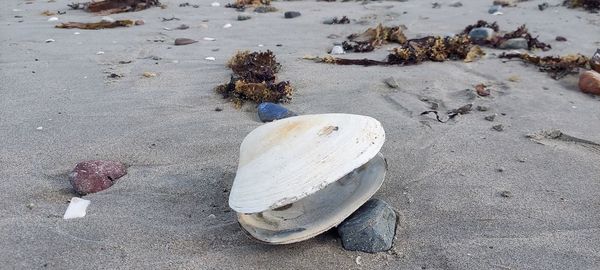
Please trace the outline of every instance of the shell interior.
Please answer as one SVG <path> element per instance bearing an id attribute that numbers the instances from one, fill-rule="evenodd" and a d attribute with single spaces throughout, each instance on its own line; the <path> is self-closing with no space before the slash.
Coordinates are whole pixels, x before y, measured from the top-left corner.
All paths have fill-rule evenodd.
<path id="1" fill-rule="evenodd" d="M 380 187 L 385 178 L 387 167 L 384 157 L 379 153 L 374 158 L 337 181 L 332 183 L 315 193 L 298 201 L 276 208 L 253 214 L 238 213 L 238 220 L 242 228 L 253 237 L 263 242 L 274 244 L 286 244 L 305 240 L 326 231 L 342 222 L 371 197 Z"/>

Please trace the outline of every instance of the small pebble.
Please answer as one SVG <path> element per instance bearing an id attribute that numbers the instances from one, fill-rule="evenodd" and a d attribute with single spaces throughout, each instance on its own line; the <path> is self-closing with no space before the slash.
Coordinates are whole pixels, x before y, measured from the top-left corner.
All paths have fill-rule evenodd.
<path id="1" fill-rule="evenodd" d="M 489 8 L 488 13 L 490 14 L 494 14 L 500 12 L 500 11 L 502 8 L 502 6 L 500 5 L 493 5 Z"/>
<path id="2" fill-rule="evenodd" d="M 499 172 L 504 172 L 505 169 L 502 167 L 501 167 L 496 170 Z"/>
<path id="3" fill-rule="evenodd" d="M 106 53 L 102 51 L 101 51 L 99 51 L 95 54 L 98 55 L 102 55 Z"/>
<path id="4" fill-rule="evenodd" d="M 217 108 L 216 106 L 215 111 L 219 112 L 223 110 L 222 108 L 218 107 Z"/>
<path id="5" fill-rule="evenodd" d="M 591 70 L 583 72 L 580 76 L 579 81 L 579 87 L 582 92 L 587 93 L 598 95 L 600 95 L 600 73 Z"/>
<path id="6" fill-rule="evenodd" d="M 476 41 L 487 40 L 491 40 L 493 37 L 495 32 L 493 29 L 484 27 L 479 27 L 481 28 L 474 28 L 469 32 L 469 36 L 472 40 Z"/>
<path id="7" fill-rule="evenodd" d="M 385 84 L 389 86 L 388 87 L 396 89 L 397 88 L 399 88 L 399 85 L 397 81 L 392 77 L 387 77 L 389 78 L 385 78 L 384 81 Z"/>
<path id="8" fill-rule="evenodd" d="M 198 41 L 192 39 L 186 38 L 178 38 L 174 40 L 174 45 L 179 46 L 192 44 L 198 42 Z"/>
<path id="9" fill-rule="evenodd" d="M 69 180 L 76 192 L 81 195 L 98 192 L 106 189 L 112 186 L 116 180 L 127 174 L 125 165 L 119 162 L 106 160 L 92 160 L 78 163 L 69 175 Z"/>
<path id="10" fill-rule="evenodd" d="M 278 10 L 275 7 L 271 6 L 267 6 L 263 5 L 263 6 L 256 7 L 254 10 L 254 12 L 259 13 L 266 13 L 271 12 L 275 12 Z"/>
<path id="11" fill-rule="evenodd" d="M 216 217 L 216 215 L 212 214 L 211 213 L 208 217 L 208 218 L 213 219 L 217 218 Z"/>
<path id="12" fill-rule="evenodd" d="M 223 28 L 227 29 L 225 28 L 231 28 L 232 26 L 232 24 L 228 23 L 223 26 Z"/>
<path id="13" fill-rule="evenodd" d="M 108 16 L 105 16 L 101 18 L 101 19 L 102 22 L 113 23 L 117 21 L 113 18 Z"/>
<path id="14" fill-rule="evenodd" d="M 500 125 L 495 125 L 491 128 L 497 131 L 499 131 L 499 132 L 504 130 L 504 128 L 502 124 L 498 124 Z"/>
<path id="15" fill-rule="evenodd" d="M 238 21 L 242 21 L 251 19 L 251 16 L 247 15 L 238 15 L 237 19 Z"/>
<path id="16" fill-rule="evenodd" d="M 215 57 L 206 57 L 205 60 L 211 61 L 215 61 L 216 60 Z"/>
<path id="17" fill-rule="evenodd" d="M 490 109 L 486 106 L 483 106 L 479 105 L 475 108 L 479 111 L 487 111 Z"/>
<path id="18" fill-rule="evenodd" d="M 50 17 L 48 20 L 50 22 L 57 21 L 60 19 L 57 17 Z"/>
<path id="19" fill-rule="evenodd" d="M 500 196 L 507 198 L 509 198 L 513 196 L 511 192 L 509 191 L 502 191 L 501 193 L 500 191 Z"/>
<path id="20" fill-rule="evenodd" d="M 489 115 L 484 117 L 485 120 L 492 122 L 495 120 L 496 115 L 495 114 L 493 115 Z"/>
<path id="21" fill-rule="evenodd" d="M 363 205 L 348 218 L 341 223 L 337 228 L 337 230 L 342 240 L 343 247 L 347 250 L 367 252 L 372 253 L 386 251 L 391 249 L 395 235 L 396 221 L 396 214 L 392 208 L 384 201 L 377 199 L 371 199 Z"/>
<path id="22" fill-rule="evenodd" d="M 529 49 L 528 41 L 524 38 L 514 38 L 505 41 L 500 44 L 499 47 L 501 49 Z"/>
<path id="23" fill-rule="evenodd" d="M 80 35 L 80 32 L 75 32 L 72 34 L 76 35 Z"/>
<path id="24" fill-rule="evenodd" d="M 141 20 L 135 20 L 134 24 L 137 25 L 144 25 L 145 23 L 145 21 L 140 19 Z"/>
<path id="25" fill-rule="evenodd" d="M 206 37 L 204 37 L 203 40 L 208 41 L 216 41 L 216 38 Z"/>
<path id="26" fill-rule="evenodd" d="M 505 7 L 510 6 L 516 6 L 515 0 L 495 0 L 494 2 L 493 0 L 493 5 L 497 5 Z"/>
<path id="27" fill-rule="evenodd" d="M 29 209 L 32 210 L 35 206 L 35 204 L 31 203 L 29 203 L 25 206 Z"/>
<path id="28" fill-rule="evenodd" d="M 219 7 L 220 5 L 220 3 L 218 2 L 215 2 L 211 3 L 211 6 L 214 7 Z"/>
<path id="29" fill-rule="evenodd" d="M 44 41 L 46 42 L 44 43 L 48 43 L 55 42 L 55 40 L 53 39 L 48 39 Z"/>
<path id="30" fill-rule="evenodd" d="M 342 46 L 338 45 L 335 46 L 334 45 L 330 53 L 330 54 L 335 55 L 345 54 L 345 52 Z"/>
<path id="31" fill-rule="evenodd" d="M 157 75 L 157 73 L 151 72 L 146 71 L 146 72 L 143 73 L 143 76 L 147 78 L 149 78 L 156 77 Z"/>
<path id="32" fill-rule="evenodd" d="M 263 122 L 269 122 L 294 116 L 298 115 L 297 114 L 280 105 L 268 102 L 263 102 L 257 106 L 259 119 Z"/>
<path id="33" fill-rule="evenodd" d="M 361 265 L 362 264 L 362 260 L 361 256 L 357 256 L 355 259 L 355 263 L 358 265 Z"/>
<path id="34" fill-rule="evenodd" d="M 296 11 L 288 11 L 284 13 L 284 17 L 287 19 L 289 19 L 301 16 L 301 13 Z"/>
<path id="35" fill-rule="evenodd" d="M 561 41 L 562 42 L 567 41 L 567 39 L 565 37 L 561 36 L 556 36 L 555 40 L 557 41 Z"/>
<path id="36" fill-rule="evenodd" d="M 463 5 L 460 1 L 456 1 L 451 3 L 450 2 L 449 6 L 454 7 L 462 7 Z"/>
<path id="37" fill-rule="evenodd" d="M 43 127 L 41 126 L 39 127 L 37 127 L 36 130 L 43 130 Z"/>

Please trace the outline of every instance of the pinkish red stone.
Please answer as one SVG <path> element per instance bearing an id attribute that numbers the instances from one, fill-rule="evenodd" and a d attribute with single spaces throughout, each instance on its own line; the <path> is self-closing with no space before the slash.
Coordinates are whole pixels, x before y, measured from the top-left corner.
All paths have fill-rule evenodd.
<path id="1" fill-rule="evenodd" d="M 77 193 L 83 195 L 98 192 L 106 189 L 112 186 L 117 179 L 123 176 L 127 173 L 125 165 L 119 162 L 103 160 L 93 160 L 91 161 L 86 161 L 78 163 L 70 174 L 69 177 L 70 182 Z"/>

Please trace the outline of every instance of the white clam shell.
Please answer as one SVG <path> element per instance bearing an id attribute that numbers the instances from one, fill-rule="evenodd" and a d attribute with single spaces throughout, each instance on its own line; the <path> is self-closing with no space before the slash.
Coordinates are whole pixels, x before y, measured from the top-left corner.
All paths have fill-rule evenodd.
<path id="1" fill-rule="evenodd" d="M 242 142 L 238 170 L 230 193 L 229 206 L 238 213 L 238 219 L 243 228 L 254 237 L 262 241 L 277 244 L 291 243 L 307 239 L 323 232 L 337 225 L 369 199 L 380 187 L 385 177 L 386 165 L 383 156 L 378 154 L 385 140 L 385 133 L 380 123 L 371 117 L 347 114 L 322 114 L 291 117 L 263 125 L 251 132 Z"/>

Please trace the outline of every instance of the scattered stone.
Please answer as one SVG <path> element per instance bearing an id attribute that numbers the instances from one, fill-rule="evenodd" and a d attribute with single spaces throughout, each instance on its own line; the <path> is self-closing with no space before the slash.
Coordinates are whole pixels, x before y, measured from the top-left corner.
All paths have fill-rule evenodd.
<path id="1" fill-rule="evenodd" d="M 495 31 L 491 28 L 484 27 L 480 27 L 478 28 L 474 28 L 469 32 L 469 36 L 471 40 L 475 41 L 490 40 L 494 37 Z"/>
<path id="2" fill-rule="evenodd" d="M 216 41 L 216 38 L 206 37 L 204 37 L 203 40 L 208 41 Z"/>
<path id="3" fill-rule="evenodd" d="M 586 71 L 581 74 L 579 80 L 579 87 L 582 92 L 587 93 L 598 95 L 600 95 L 600 73 L 590 70 L 591 71 Z"/>
<path id="4" fill-rule="evenodd" d="M 556 36 L 555 40 L 558 41 L 563 42 L 568 40 L 564 37 L 562 36 Z"/>
<path id="5" fill-rule="evenodd" d="M 357 256 L 355 259 L 355 263 L 358 265 L 361 265 L 362 264 L 362 260 L 361 256 Z"/>
<path id="6" fill-rule="evenodd" d="M 143 76 L 147 78 L 149 78 L 156 77 L 157 75 L 157 73 L 151 72 L 146 71 L 146 72 L 143 73 Z"/>
<path id="7" fill-rule="evenodd" d="M 489 115 L 484 117 L 485 120 L 492 122 L 495 120 L 496 115 L 495 114 L 493 115 Z"/>
<path id="8" fill-rule="evenodd" d="M 543 3 L 538 5 L 538 9 L 541 11 L 542 11 L 549 7 L 549 4 L 546 2 Z"/>
<path id="9" fill-rule="evenodd" d="M 192 44 L 198 42 L 198 41 L 192 39 L 186 38 L 178 38 L 174 40 L 174 45 L 178 46 L 183 45 L 187 45 Z"/>
<path id="10" fill-rule="evenodd" d="M 205 60 L 211 61 L 215 61 L 217 59 L 214 57 L 206 57 Z"/>
<path id="11" fill-rule="evenodd" d="M 434 9 L 439 8 L 441 8 L 441 4 L 437 2 L 433 2 L 432 4 L 432 8 Z"/>
<path id="12" fill-rule="evenodd" d="M 503 172 L 506 170 L 502 167 L 498 168 L 497 167 L 497 171 L 499 172 Z"/>
<path id="13" fill-rule="evenodd" d="M 112 186 L 116 180 L 122 177 L 127 173 L 125 165 L 119 162 L 106 160 L 92 160 L 78 163 L 69 175 L 69 179 L 75 191 L 76 192 L 81 195 L 98 192 L 106 189 Z"/>
<path id="14" fill-rule="evenodd" d="M 498 47 L 498 48 L 503 49 L 529 49 L 529 47 L 527 39 L 523 38 L 512 38 L 501 43 Z"/>
<path id="15" fill-rule="evenodd" d="M 117 21 L 113 18 L 108 16 L 105 16 L 101 18 L 101 22 L 113 23 Z"/>
<path id="16" fill-rule="evenodd" d="M 489 96 L 491 94 L 489 89 L 487 89 L 486 85 L 483 84 L 479 84 L 475 86 L 476 91 L 479 96 Z"/>
<path id="17" fill-rule="evenodd" d="M 371 199 L 362 206 L 347 219 L 340 224 L 337 228 L 339 234 L 342 240 L 343 246 L 347 250 L 367 252 L 372 253 L 386 251 L 392 247 L 393 241 L 395 235 L 396 219 L 396 214 L 390 206 L 382 200 L 376 199 Z"/>
<path id="18" fill-rule="evenodd" d="M 220 3 L 218 2 L 215 2 L 211 3 L 211 6 L 214 7 L 219 7 L 220 5 Z"/>
<path id="19" fill-rule="evenodd" d="M 463 5 L 460 1 L 456 1 L 451 3 L 448 5 L 451 7 L 462 7 Z"/>
<path id="20" fill-rule="evenodd" d="M 493 5 L 489 8 L 488 13 L 491 14 L 495 14 L 499 12 L 502 8 L 502 6 L 500 5 Z"/>
<path id="21" fill-rule="evenodd" d="M 271 12 L 275 12 L 278 10 L 274 7 L 272 6 L 268 6 L 265 5 L 257 7 L 254 10 L 254 12 L 259 13 L 266 13 Z"/>
<path id="22" fill-rule="evenodd" d="M 145 21 L 140 19 L 141 20 L 135 20 L 134 24 L 137 25 L 144 25 L 145 23 Z"/>
<path id="23" fill-rule="evenodd" d="M 479 111 L 487 111 L 490 109 L 486 106 L 483 106 L 479 105 L 475 108 Z"/>
<path id="24" fill-rule="evenodd" d="M 520 77 L 517 75 L 511 75 L 513 76 L 509 76 L 508 79 L 509 81 L 514 82 L 518 82 L 520 81 Z"/>
<path id="25" fill-rule="evenodd" d="M 331 34 L 327 36 L 327 38 L 332 39 L 337 39 L 341 37 L 341 36 L 335 34 Z"/>
<path id="26" fill-rule="evenodd" d="M 515 0 L 495 0 L 494 2 L 493 0 L 493 5 L 498 5 L 504 7 L 511 7 L 516 6 Z"/>
<path id="27" fill-rule="evenodd" d="M 173 29 L 176 30 L 184 30 L 189 29 L 189 26 L 185 24 L 181 24 L 181 25 Z"/>
<path id="28" fill-rule="evenodd" d="M 500 125 L 496 125 L 492 126 L 492 129 L 498 131 L 499 131 L 499 132 L 504 130 L 504 128 L 502 124 L 498 124 Z"/>
<path id="29" fill-rule="evenodd" d="M 92 203 L 88 200 L 82 199 L 77 197 L 73 197 L 70 201 L 70 203 L 65 212 L 63 219 L 67 219 L 80 218 L 85 216 L 87 207 Z"/>
<path id="30" fill-rule="evenodd" d="M 333 46 L 333 47 L 330 53 L 330 54 L 335 55 L 345 54 L 345 52 L 342 46 L 340 45 L 337 45 Z"/>
<path id="31" fill-rule="evenodd" d="M 31 203 L 29 203 L 25 206 L 29 209 L 32 210 L 35 206 L 35 204 Z"/>
<path id="32" fill-rule="evenodd" d="M 384 79 L 384 84 L 385 82 L 387 86 L 388 85 L 391 88 L 399 88 L 399 85 L 395 79 L 396 78 L 390 77 Z"/>
<path id="33" fill-rule="evenodd" d="M 211 213 L 208 217 L 208 218 L 213 219 L 217 218 L 216 217 L 216 215 L 212 214 Z"/>
<path id="34" fill-rule="evenodd" d="M 48 20 L 50 22 L 57 21 L 60 19 L 57 17 L 50 17 Z"/>
<path id="35" fill-rule="evenodd" d="M 44 43 L 48 43 L 55 42 L 55 40 L 53 39 L 48 39 L 44 41 L 46 42 Z"/>
<path id="36" fill-rule="evenodd" d="M 218 107 L 217 108 L 216 106 L 215 111 L 219 112 L 223 110 L 222 108 Z"/>
<path id="37" fill-rule="evenodd" d="M 242 21 L 251 19 L 251 16 L 247 15 L 238 15 L 237 19 L 238 21 Z"/>
<path id="38" fill-rule="evenodd" d="M 43 130 L 43 127 L 41 126 L 39 127 L 37 127 L 36 130 Z"/>
<path id="39" fill-rule="evenodd" d="M 296 11 L 288 11 L 284 13 L 284 17 L 287 19 L 289 19 L 301 16 L 301 13 Z"/>
<path id="40" fill-rule="evenodd" d="M 269 122 L 294 116 L 298 115 L 284 107 L 274 103 L 264 102 L 258 105 L 258 113 L 259 119 L 263 122 Z"/>
<path id="41" fill-rule="evenodd" d="M 501 193 L 500 191 L 500 196 L 507 198 L 513 197 L 512 193 L 509 191 L 502 191 Z"/>
<path id="42" fill-rule="evenodd" d="M 224 29 L 231 28 L 232 26 L 232 24 L 228 23 L 223 26 Z"/>
<path id="43" fill-rule="evenodd" d="M 106 53 L 103 51 L 99 51 L 95 54 L 98 55 L 102 55 Z"/>

